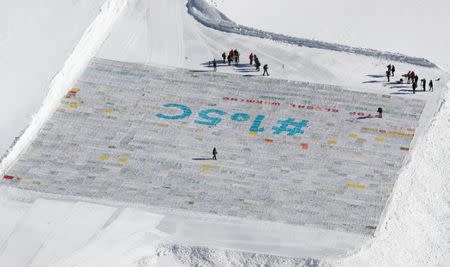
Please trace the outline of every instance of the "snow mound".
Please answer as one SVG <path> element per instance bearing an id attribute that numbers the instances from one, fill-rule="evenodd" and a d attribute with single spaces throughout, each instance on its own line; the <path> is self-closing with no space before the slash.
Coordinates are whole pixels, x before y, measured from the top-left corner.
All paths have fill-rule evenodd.
<path id="1" fill-rule="evenodd" d="M 284 257 L 269 255 L 243 252 L 237 251 L 199 247 L 192 247 L 176 245 L 167 245 L 159 247 L 157 255 L 157 266 L 163 266 L 163 263 L 167 262 L 168 258 L 172 259 L 172 266 L 177 263 L 181 266 L 198 266 L 207 267 L 220 266 L 224 267 L 241 266 L 260 266 L 283 267 L 315 267 L 319 266 L 319 261 L 312 259 L 304 259 Z"/>

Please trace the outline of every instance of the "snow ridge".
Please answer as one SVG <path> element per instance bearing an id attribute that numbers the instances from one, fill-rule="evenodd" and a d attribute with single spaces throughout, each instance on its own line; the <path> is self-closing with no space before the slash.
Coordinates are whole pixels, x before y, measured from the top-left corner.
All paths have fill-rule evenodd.
<path id="1" fill-rule="evenodd" d="M 299 46 L 304 47 L 330 50 L 340 52 L 344 52 L 389 60 L 411 64 L 425 67 L 436 68 L 435 64 L 424 58 L 413 57 L 401 54 L 365 48 L 360 48 L 320 41 L 303 38 L 294 37 L 260 30 L 238 24 L 232 21 L 222 13 L 202 0 L 188 0 L 187 7 L 188 13 L 196 19 L 200 23 L 205 26 L 219 31 L 267 39 Z"/>

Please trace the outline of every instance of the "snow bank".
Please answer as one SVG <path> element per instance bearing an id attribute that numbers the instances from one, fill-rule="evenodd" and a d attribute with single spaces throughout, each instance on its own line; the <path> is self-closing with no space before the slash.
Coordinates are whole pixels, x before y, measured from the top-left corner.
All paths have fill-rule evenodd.
<path id="1" fill-rule="evenodd" d="M 270 39 L 276 41 L 304 47 L 313 48 L 324 49 L 361 55 L 380 58 L 385 60 L 389 60 L 427 67 L 436 67 L 436 65 L 426 59 L 408 56 L 397 53 L 385 52 L 372 49 L 360 48 L 337 44 L 301 38 L 293 37 L 285 35 L 263 31 L 234 23 L 219 11 L 209 5 L 203 0 L 189 0 L 187 5 L 188 11 L 196 20 L 205 26 L 210 28 L 229 33 L 233 33 L 255 37 Z"/>
<path id="2" fill-rule="evenodd" d="M 156 266 L 169 266 L 164 264 L 170 261 L 170 266 L 198 266 L 207 267 L 219 266 L 223 267 L 242 266 L 260 266 L 283 267 L 315 267 L 319 266 L 319 261 L 312 259 L 305 259 L 284 257 L 236 251 L 216 249 L 201 247 L 191 247 L 175 245 L 163 245 L 158 248 L 157 259 L 155 263 Z"/>
<path id="3" fill-rule="evenodd" d="M 35 137 L 44 123 L 48 119 L 59 104 L 61 99 L 74 83 L 76 79 L 92 57 L 93 57 L 109 33 L 115 21 L 126 5 L 127 0 L 109 0 L 103 4 L 100 13 L 93 22 L 86 30 L 77 46 L 65 63 L 63 68 L 54 78 L 51 83 L 49 92 L 44 101 L 38 113 L 34 116 L 30 125 L 23 134 L 17 141 L 7 155 L 2 161 L 0 167 L 0 174 L 3 175 L 6 170 L 17 158 L 20 153 L 29 145 L 31 140 Z"/>

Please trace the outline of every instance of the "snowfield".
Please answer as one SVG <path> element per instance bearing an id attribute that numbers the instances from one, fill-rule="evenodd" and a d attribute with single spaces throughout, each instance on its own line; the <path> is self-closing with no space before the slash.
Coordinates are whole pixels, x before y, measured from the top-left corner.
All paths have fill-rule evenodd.
<path id="1" fill-rule="evenodd" d="M 233 0 L 208 0 L 236 23 L 271 32 L 359 47 L 373 48 L 384 51 L 396 52 L 425 58 L 445 69 L 450 70 L 450 37 L 446 34 L 450 22 L 448 1 L 442 0 L 419 1 L 401 0 L 391 1 L 387 0 L 369 1 L 349 0 L 343 1 L 323 0 L 310 1 L 282 0 L 276 4 L 271 0 L 249 0 L 245 1 Z"/>
<path id="2" fill-rule="evenodd" d="M 0 93 L 5 102 L 0 118 L 2 128 L 0 151 L 5 152 L 0 171 L 3 177 L 28 149 L 61 104 L 61 100 L 78 79 L 94 57 L 153 66 L 169 69 L 182 68 L 195 70 L 199 73 L 210 71 L 209 62 L 214 58 L 219 59 L 221 53 L 236 48 L 242 52 L 241 60 L 246 63 L 249 52 L 256 53 L 274 78 L 335 85 L 353 91 L 403 97 L 410 101 L 422 100 L 427 102 L 409 152 L 404 161 L 396 182 L 373 237 L 363 245 L 336 255 L 328 251 L 307 255 L 309 241 L 300 242 L 286 232 L 278 237 L 280 244 L 287 240 L 299 243 L 290 253 L 258 241 L 251 243 L 252 222 L 244 227 L 235 219 L 216 221 L 201 213 L 194 221 L 187 220 L 182 213 L 172 213 L 138 204 L 98 199 L 83 195 L 41 193 L 0 184 L 0 215 L 0 247 L 0 266 L 320 266 L 445 266 L 450 260 L 450 217 L 449 142 L 450 137 L 449 74 L 444 70 L 448 64 L 448 41 L 443 34 L 447 19 L 448 3 L 438 0 L 421 3 L 403 1 L 371 4 L 354 1 L 345 4 L 326 1 L 304 3 L 301 23 L 288 26 L 298 13 L 299 3 L 287 0 L 276 7 L 282 11 L 275 11 L 272 1 L 248 1 L 222 0 L 212 1 L 226 16 L 201 0 L 130 0 L 64 1 L 26 3 L 22 1 L 0 4 L 0 49 L 0 66 L 3 88 Z M 435 80 L 435 92 L 410 94 L 409 88 L 386 82 L 384 76 L 386 65 L 392 63 L 397 67 L 396 78 L 412 69 L 422 77 Z M 219 66 L 218 73 L 245 75 L 257 75 L 236 66 Z M 370 27 L 378 28 L 376 20 L 382 10 L 387 10 L 381 26 L 383 34 Z M 234 238 L 241 240 L 246 237 L 250 240 L 245 246 L 233 244 Z M 390 30 L 391 23 L 398 28 L 412 27 L 408 36 L 407 31 Z M 342 20 L 342 13 L 350 9 L 352 16 Z M 393 53 L 354 47 L 372 47 Z M 421 38 L 426 39 L 431 46 L 422 46 Z M 425 19 L 405 20 L 405 14 L 412 17 Z M 319 39 L 327 42 L 302 39 L 303 37 Z M 263 224 L 255 228 L 270 230 Z M 267 33 L 260 30 L 268 30 L 279 34 Z M 291 252 L 299 251 L 297 258 Z M 232 20 L 249 27 L 235 24 Z M 302 37 L 289 37 L 284 34 Z"/>
<path id="3" fill-rule="evenodd" d="M 0 136 L 0 155 L 4 156 L 6 151 L 17 137 L 23 132 L 30 123 L 32 116 L 36 114 L 49 91 L 49 86 L 77 45 L 86 29 L 93 21 L 99 13 L 104 0 L 60 1 L 22 1 L 4 2 L 0 4 L 0 70 L 2 74 L 0 96 L 4 103 L 0 108 L 0 122 L 2 129 Z"/>

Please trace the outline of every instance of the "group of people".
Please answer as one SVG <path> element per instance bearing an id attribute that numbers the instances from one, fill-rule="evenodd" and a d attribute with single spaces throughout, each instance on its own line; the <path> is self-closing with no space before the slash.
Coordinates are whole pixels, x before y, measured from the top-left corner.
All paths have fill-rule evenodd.
<path id="1" fill-rule="evenodd" d="M 225 64 L 227 60 L 228 62 L 229 67 L 233 61 L 236 64 L 238 64 L 240 59 L 240 53 L 237 49 L 231 50 L 229 52 L 227 57 L 226 52 L 223 52 L 222 57 L 224 65 Z"/>
<path id="2" fill-rule="evenodd" d="M 393 77 L 394 77 L 395 73 L 395 69 L 396 70 L 394 65 L 389 64 L 387 67 L 388 68 L 386 72 L 386 74 L 388 82 L 390 82 L 390 78 Z"/>
<path id="3" fill-rule="evenodd" d="M 401 76 L 407 79 L 407 84 L 412 84 L 413 94 L 415 94 L 418 87 L 419 77 L 414 71 L 410 71 L 406 74 L 404 74 Z M 396 70 L 394 65 L 389 64 L 387 67 L 386 75 L 388 83 L 389 81 L 390 83 L 390 77 L 394 77 L 395 71 Z M 426 79 L 422 79 L 420 80 L 423 91 L 426 91 L 427 81 Z M 429 91 L 433 91 L 433 80 L 430 80 L 428 84 L 429 87 Z M 402 78 L 397 82 L 401 84 L 402 84 L 404 80 Z"/>
<path id="4" fill-rule="evenodd" d="M 412 84 L 413 93 L 414 95 L 418 87 L 419 80 L 419 76 L 413 71 L 409 71 L 407 74 L 401 75 L 407 79 L 407 84 Z M 427 81 L 426 79 L 422 79 L 420 80 L 422 88 L 424 92 L 426 91 Z M 429 91 L 433 91 L 433 80 L 428 81 Z M 403 79 L 401 79 L 401 82 L 403 82 Z"/>
<path id="5" fill-rule="evenodd" d="M 254 65 L 256 67 L 256 71 L 260 71 L 261 64 L 259 60 L 259 59 L 256 54 L 251 53 L 249 56 L 250 65 Z M 263 67 L 263 76 L 269 76 L 268 70 L 268 66 L 266 63 Z"/>
<path id="6" fill-rule="evenodd" d="M 228 54 L 225 52 L 222 53 L 222 59 L 224 64 L 228 63 L 229 67 L 233 62 L 237 65 L 240 61 L 240 52 L 236 49 L 231 49 Z M 249 62 L 250 66 L 254 66 L 257 72 L 259 72 L 262 64 L 257 56 L 257 55 L 252 52 L 249 56 Z M 263 67 L 263 76 L 269 76 L 268 70 L 269 68 L 267 63 Z M 212 62 L 213 67 L 215 73 L 217 70 L 217 62 L 215 58 Z"/>

